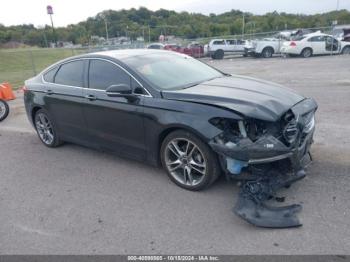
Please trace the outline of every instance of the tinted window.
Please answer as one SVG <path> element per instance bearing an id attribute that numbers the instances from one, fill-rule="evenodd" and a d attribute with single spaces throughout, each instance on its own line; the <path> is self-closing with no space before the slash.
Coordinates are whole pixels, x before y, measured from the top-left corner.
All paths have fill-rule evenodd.
<path id="1" fill-rule="evenodd" d="M 236 40 L 226 40 L 227 44 L 231 45 L 235 45 L 236 44 Z"/>
<path id="2" fill-rule="evenodd" d="M 55 83 L 60 84 L 73 86 L 82 87 L 84 86 L 83 77 L 84 63 L 85 62 L 81 60 L 79 61 L 75 61 L 71 62 L 61 65 L 61 66 L 57 73 L 55 77 Z"/>
<path id="3" fill-rule="evenodd" d="M 46 82 L 48 82 L 53 83 L 54 81 L 54 77 L 57 71 L 58 67 L 54 67 L 54 68 L 45 73 L 43 77 Z"/>
<path id="4" fill-rule="evenodd" d="M 106 90 L 110 85 L 125 84 L 130 85 L 130 76 L 117 66 L 109 62 L 104 61 L 100 60 L 91 60 L 89 70 L 89 88 L 95 89 Z"/>
<path id="5" fill-rule="evenodd" d="M 155 88 L 163 90 L 166 89 L 179 89 L 188 87 L 214 78 L 223 77 L 223 74 L 202 62 L 190 57 L 178 54 L 174 52 L 164 52 L 164 54 L 156 53 L 143 55 L 142 57 L 134 56 L 124 59 L 123 60 L 129 67 L 135 70 L 152 84 Z"/>
<path id="6" fill-rule="evenodd" d="M 224 43 L 225 45 L 224 40 L 220 41 L 216 40 L 218 41 L 214 41 L 213 44 L 214 45 L 224 45 Z"/>

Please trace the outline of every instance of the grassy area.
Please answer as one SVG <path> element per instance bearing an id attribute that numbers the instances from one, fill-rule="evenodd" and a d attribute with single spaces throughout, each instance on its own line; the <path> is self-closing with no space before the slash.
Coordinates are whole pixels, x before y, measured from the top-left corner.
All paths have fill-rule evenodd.
<path id="1" fill-rule="evenodd" d="M 8 82 L 16 89 L 17 89 L 23 86 L 25 80 L 37 74 L 46 67 L 55 62 L 68 57 L 79 54 L 83 52 L 82 50 L 68 49 L 34 49 L 25 48 L 21 49 L 0 49 L 0 83 L 4 82 Z"/>

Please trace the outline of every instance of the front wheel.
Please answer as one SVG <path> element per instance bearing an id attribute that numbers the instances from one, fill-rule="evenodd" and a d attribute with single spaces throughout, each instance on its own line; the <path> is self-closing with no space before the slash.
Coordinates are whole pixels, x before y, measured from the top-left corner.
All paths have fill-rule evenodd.
<path id="1" fill-rule="evenodd" d="M 62 143 L 59 138 L 56 130 L 55 125 L 52 119 L 47 111 L 43 109 L 41 109 L 36 112 L 34 122 L 37 133 L 42 143 L 48 147 L 56 147 L 62 144 Z"/>
<path id="2" fill-rule="evenodd" d="M 218 177 L 220 173 L 219 162 L 218 164 L 217 156 L 213 153 L 209 147 L 194 135 L 184 130 L 180 130 L 170 133 L 164 140 L 161 147 L 161 162 L 169 177 L 173 182 L 179 186 L 188 190 L 197 191 L 201 190 L 211 185 Z"/>
<path id="3" fill-rule="evenodd" d="M 9 112 L 9 107 L 6 101 L 0 99 L 0 122 L 2 121 L 8 116 Z"/>

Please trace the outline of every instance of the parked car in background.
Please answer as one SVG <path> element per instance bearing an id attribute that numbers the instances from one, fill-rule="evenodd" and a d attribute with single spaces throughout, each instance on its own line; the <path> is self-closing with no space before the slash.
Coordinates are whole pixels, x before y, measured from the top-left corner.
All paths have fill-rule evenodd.
<path id="1" fill-rule="evenodd" d="M 190 44 L 185 48 L 184 53 L 186 54 L 196 58 L 203 57 L 204 55 L 204 46 L 198 43 L 194 43 L 196 42 Z"/>
<path id="2" fill-rule="evenodd" d="M 288 38 L 292 34 L 279 33 L 274 36 L 275 37 L 260 39 L 262 40 L 254 40 L 246 41 L 246 44 L 244 48 L 245 56 L 250 56 L 268 58 L 272 57 L 274 54 L 278 54 L 280 53 L 280 49 L 282 45 Z"/>
<path id="3" fill-rule="evenodd" d="M 164 46 L 164 50 L 173 51 L 175 51 L 180 52 L 181 50 L 181 46 L 177 44 L 165 44 Z"/>
<path id="4" fill-rule="evenodd" d="M 288 31 L 289 30 L 279 32 L 270 38 L 266 38 L 254 40 L 247 40 L 244 50 L 246 56 L 250 55 L 256 57 L 269 58 L 276 54 L 280 54 L 280 50 L 284 42 L 294 38 L 297 38 L 303 35 L 308 34 L 313 32 L 308 29 L 296 29 L 298 30 Z"/>
<path id="5" fill-rule="evenodd" d="M 337 39 L 340 41 L 350 41 L 350 25 L 338 25 L 340 26 L 335 26 L 332 31 L 332 35 Z"/>
<path id="6" fill-rule="evenodd" d="M 152 43 L 148 45 L 147 48 L 148 49 L 164 49 L 165 45 L 161 43 Z"/>
<path id="7" fill-rule="evenodd" d="M 185 54 L 194 57 L 198 58 L 204 56 L 204 50 L 203 46 L 197 43 L 192 43 L 187 46 L 188 47 L 183 47 L 177 44 L 165 44 L 164 49 L 167 50 Z"/>
<path id="8" fill-rule="evenodd" d="M 281 53 L 284 54 L 294 56 L 300 56 L 306 58 L 313 56 L 311 55 L 316 55 L 339 54 L 339 53 L 346 54 L 350 54 L 350 42 L 340 41 L 331 35 L 326 34 L 318 32 L 313 33 L 295 38 L 291 41 L 285 41 L 281 49 Z"/>
<path id="9" fill-rule="evenodd" d="M 239 53 L 244 54 L 245 40 L 235 39 L 212 39 L 208 44 L 204 46 L 205 54 L 209 56 L 213 59 L 221 59 L 223 58 L 225 54 L 229 53 L 233 54 L 235 53 Z"/>

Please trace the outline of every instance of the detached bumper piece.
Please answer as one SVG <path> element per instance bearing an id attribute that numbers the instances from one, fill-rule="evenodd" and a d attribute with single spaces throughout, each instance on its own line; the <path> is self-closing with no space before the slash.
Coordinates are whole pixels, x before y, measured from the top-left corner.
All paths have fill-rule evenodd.
<path id="1" fill-rule="evenodd" d="M 289 228 L 302 226 L 296 214 L 302 210 L 302 206 L 297 204 L 280 207 L 274 207 L 266 205 L 264 202 L 270 199 L 275 198 L 277 201 L 276 192 L 279 188 L 288 187 L 293 183 L 304 178 L 306 175 L 304 170 L 300 170 L 293 175 L 284 175 L 276 171 L 270 171 L 264 176 L 256 180 L 244 182 L 241 187 L 238 200 L 233 210 L 234 213 L 251 224 L 258 227 L 273 228 Z"/>

